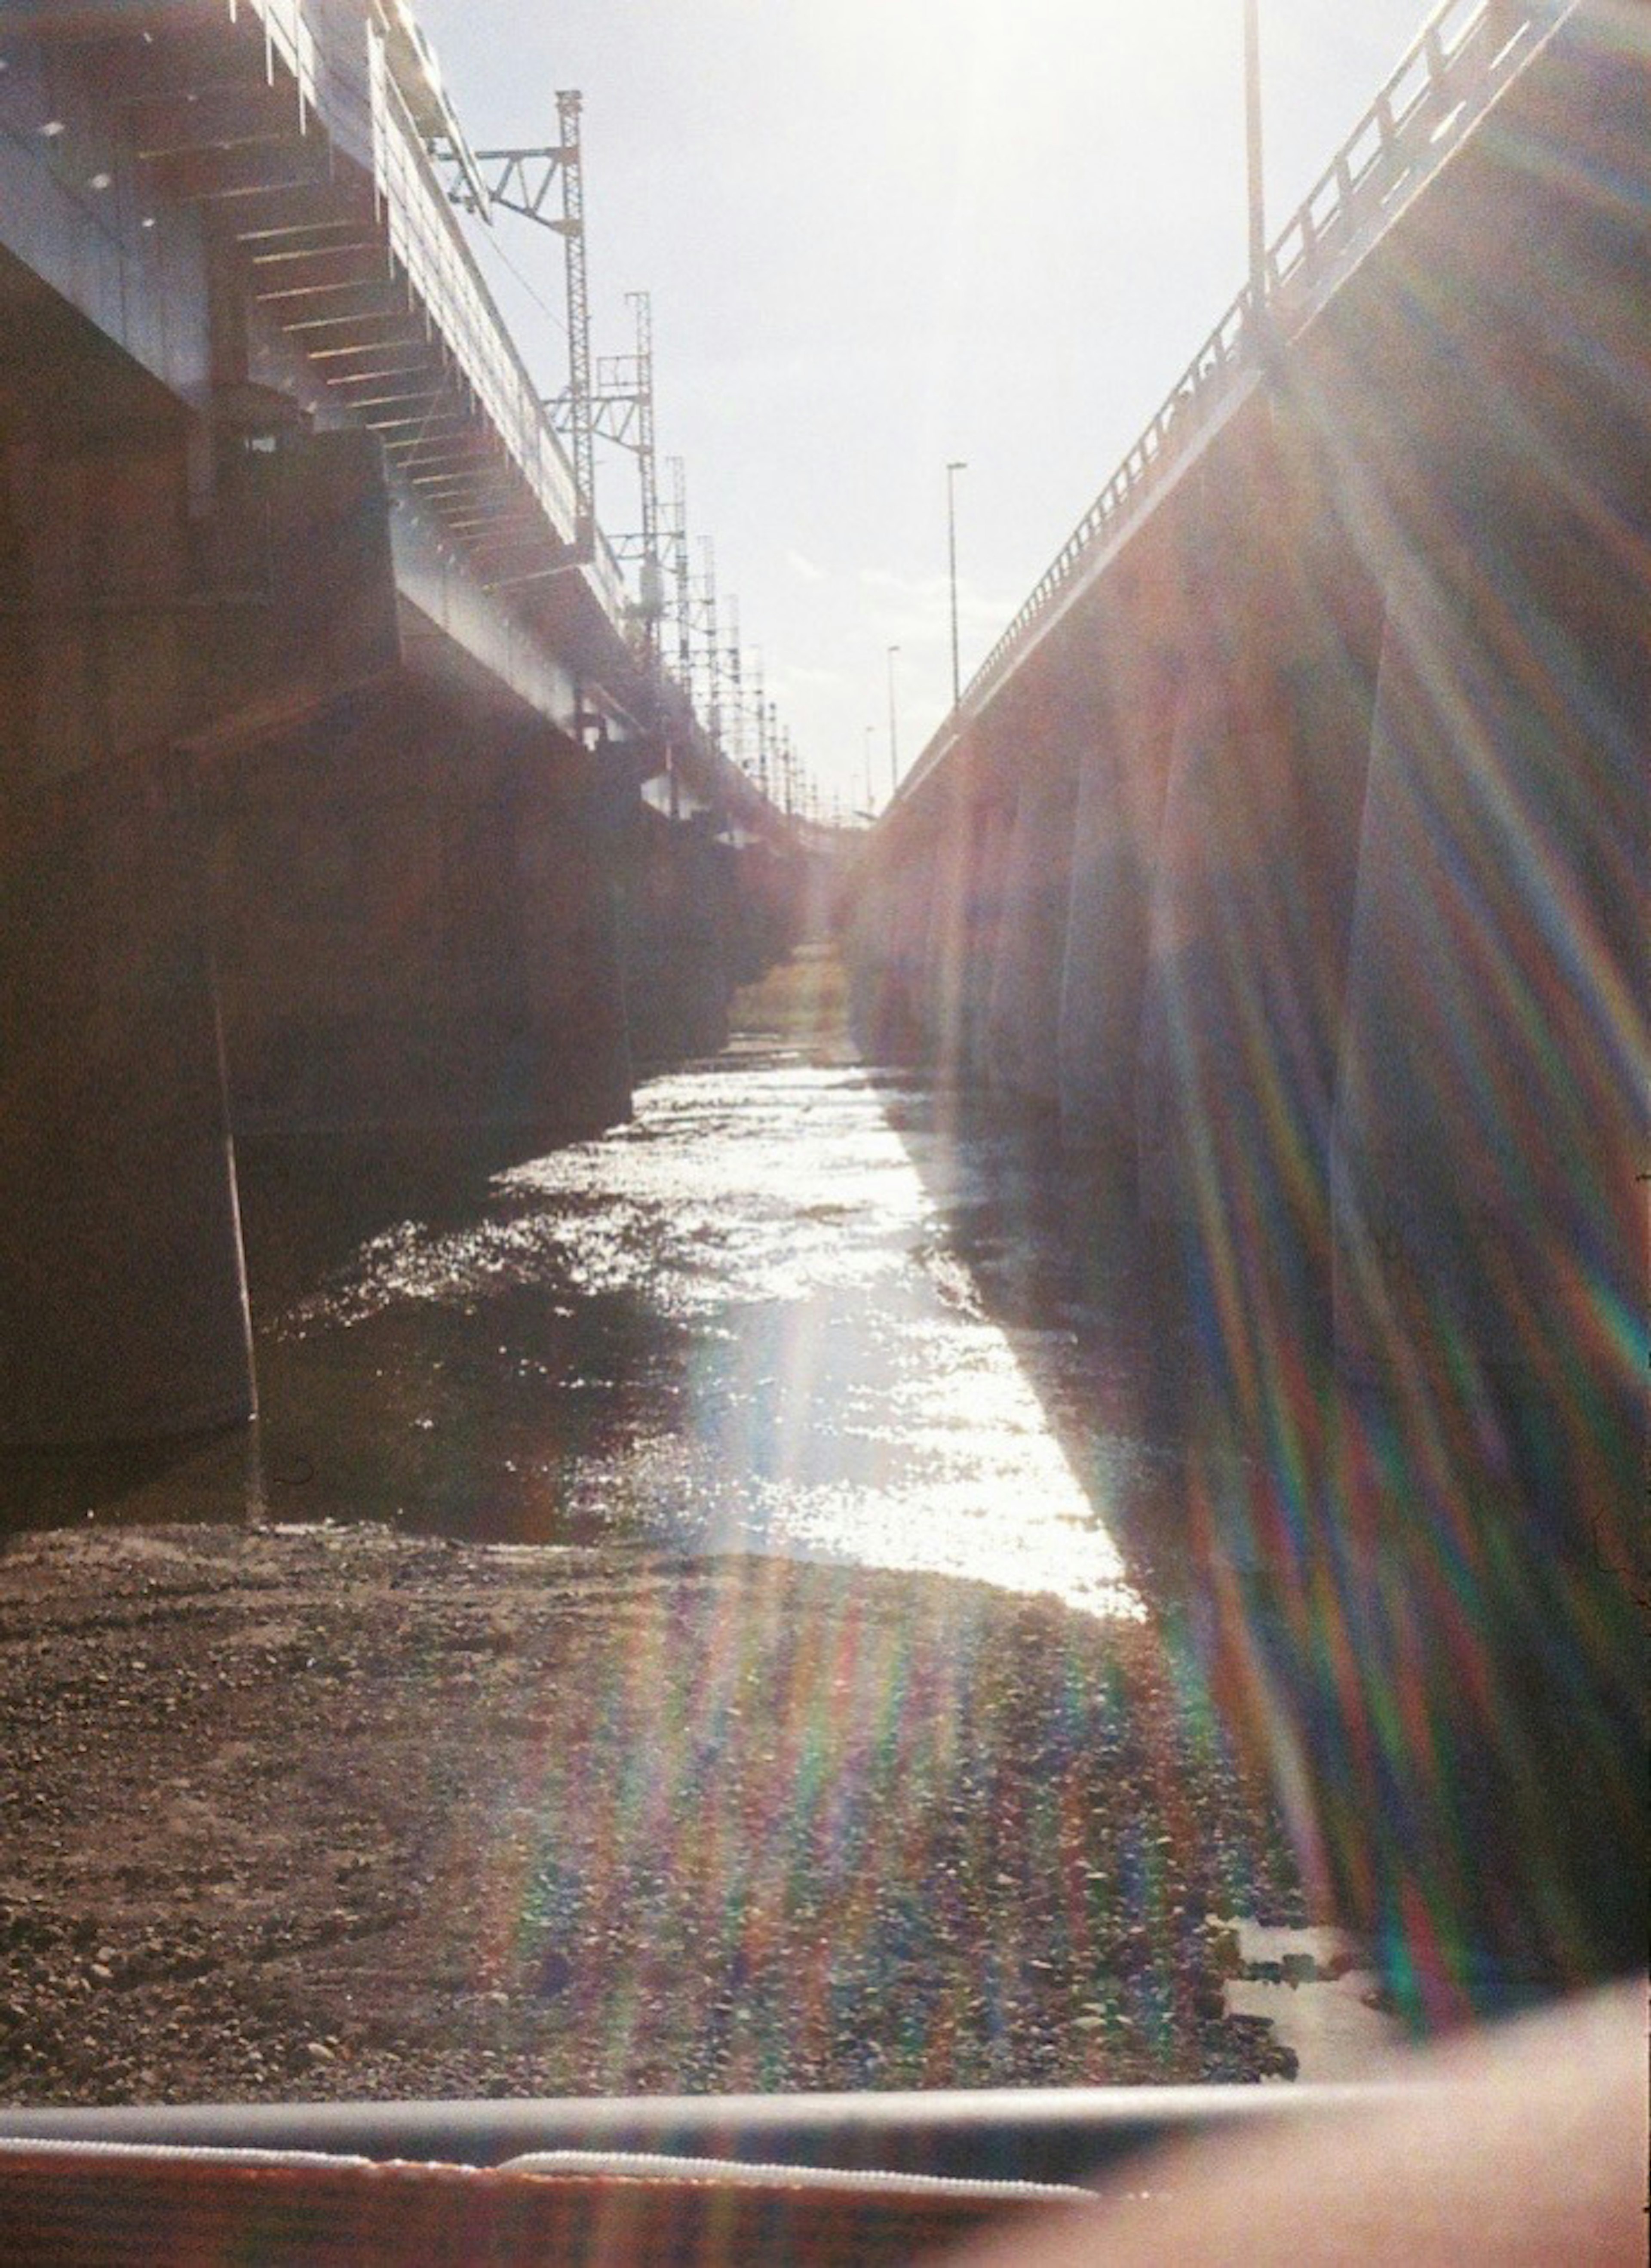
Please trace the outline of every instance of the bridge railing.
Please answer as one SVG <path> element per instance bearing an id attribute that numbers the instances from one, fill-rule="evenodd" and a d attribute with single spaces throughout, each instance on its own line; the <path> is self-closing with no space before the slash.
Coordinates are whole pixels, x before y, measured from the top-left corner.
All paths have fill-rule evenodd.
<path id="1" fill-rule="evenodd" d="M 381 39 L 369 33 L 375 186 L 393 251 L 518 471 L 558 534 L 571 541 L 579 519 L 575 479 L 537 389 L 492 300 L 415 124 L 389 71 Z M 620 571 L 609 547 L 598 535 L 595 559 L 586 570 L 605 609 L 616 623 L 625 620 L 627 600 Z"/>
<path id="2" fill-rule="evenodd" d="M 1008 672 L 1056 604 L 1211 418 L 1257 368 L 1266 335 L 1315 304 L 1353 252 L 1376 232 L 1384 211 L 1442 161 L 1577 0 L 1444 0 L 1327 167 L 1267 249 L 1263 310 L 1254 310 L 1248 284 L 1235 298 L 971 679 L 961 705 L 979 705 Z M 937 742 L 908 776 L 906 786 L 914 785 L 943 751 Z"/>
<path id="3" fill-rule="evenodd" d="M 273 80 L 275 59 L 280 57 L 297 87 L 301 116 L 306 115 L 315 106 L 316 86 L 314 40 L 305 11 L 304 0 L 245 0 L 250 12 L 259 19 L 264 29 L 267 75 Z M 238 0 L 226 0 L 227 11 L 232 20 L 238 12 Z"/>

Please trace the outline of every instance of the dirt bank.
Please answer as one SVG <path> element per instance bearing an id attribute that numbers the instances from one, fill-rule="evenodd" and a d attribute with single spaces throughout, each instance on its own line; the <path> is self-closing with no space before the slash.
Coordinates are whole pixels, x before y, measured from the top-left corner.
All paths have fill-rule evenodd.
<path id="1" fill-rule="evenodd" d="M 1285 2066 L 1265 2026 L 1222 2017 L 1221 1911 L 1299 1918 L 1280 1835 L 1178 1690 L 1152 1633 L 960 1583 L 752 1560 L 667 1561 L 633 1553 L 428 1543 L 371 1528 L 168 1528 L 23 1536 L 0 1559 L 0 2095 L 35 2102 L 782 2088 L 1253 2077 Z"/>

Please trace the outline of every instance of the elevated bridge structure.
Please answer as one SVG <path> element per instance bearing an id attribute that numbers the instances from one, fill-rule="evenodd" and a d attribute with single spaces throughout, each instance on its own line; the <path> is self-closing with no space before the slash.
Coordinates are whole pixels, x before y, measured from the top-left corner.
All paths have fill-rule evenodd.
<path id="1" fill-rule="evenodd" d="M 417 28 L 395 0 L 10 0 L 0 11 L 0 1442 L 141 1438 L 246 1417 L 253 1402 L 237 1176 L 252 1153 L 432 1149 L 482 1165 L 610 1122 L 627 1110 L 633 1066 L 716 1043 L 730 989 L 781 948 L 799 858 L 789 826 L 700 728 L 686 691 L 662 670 L 537 391 L 490 301 L 430 150 L 474 169 Z"/>
<path id="2" fill-rule="evenodd" d="M 1651 696 L 1651 11 L 1629 0 L 1449 0 L 1269 252 L 1265 298 L 1240 295 L 987 658 L 873 834 L 860 875 L 854 946 L 867 1044 L 1042 1108 L 1069 1142 L 1121 1166 L 1145 1215 L 1183 1226 L 1212 1262 L 1333 1283 L 1342 1352 L 1354 1369 L 1395 1358 L 1405 1328 L 1518 1363 L 1564 1314 L 1620 1384 L 1623 1319 L 1643 1307 L 1646 761 Z"/>
<path id="3" fill-rule="evenodd" d="M 1446 6 L 1272 251 L 1265 293 L 1229 311 L 1002 637 L 874 831 L 856 874 L 851 979 L 867 1050 L 914 1062 L 1064 1152 L 1053 1189 L 1070 1197 L 1075 1266 L 1158 1348 L 1165 1403 L 1186 1405 L 1177 1547 L 1193 1565 L 1187 1624 L 1214 1690 L 1290 1786 L 1317 1790 L 1312 1856 L 1337 1904 L 1401 1947 L 1457 1942 L 1458 2007 L 1496 1993 L 1459 1945 L 1499 1945 L 1552 1984 L 1553 1962 L 1638 1964 L 1642 1931 L 1647 1296 L 1647 795 L 1651 712 L 1651 8 L 1626 0 Z"/>

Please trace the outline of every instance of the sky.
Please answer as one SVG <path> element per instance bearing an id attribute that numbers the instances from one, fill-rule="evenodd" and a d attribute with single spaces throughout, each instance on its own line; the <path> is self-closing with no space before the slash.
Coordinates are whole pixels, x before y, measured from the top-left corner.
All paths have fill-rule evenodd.
<path id="1" fill-rule="evenodd" d="M 459 119 L 477 148 L 554 143 L 557 89 L 580 89 L 592 351 L 630 351 L 633 290 L 651 293 L 659 457 L 684 459 L 693 570 L 709 537 L 723 609 L 735 598 L 749 689 L 756 666 L 828 814 L 882 807 L 891 792 L 891 675 L 896 766 L 903 776 L 951 706 L 946 463 L 965 461 L 956 478 L 960 659 L 965 683 L 1243 283 L 1246 258 L 1241 0 L 415 0 Z M 1268 235 L 1280 230 L 1433 10 L 1433 0 L 1260 0 Z M 555 393 L 567 375 L 561 239 L 501 214 L 479 257 L 542 390 Z M 610 534 L 640 524 L 634 460 L 599 448 L 597 512 Z"/>

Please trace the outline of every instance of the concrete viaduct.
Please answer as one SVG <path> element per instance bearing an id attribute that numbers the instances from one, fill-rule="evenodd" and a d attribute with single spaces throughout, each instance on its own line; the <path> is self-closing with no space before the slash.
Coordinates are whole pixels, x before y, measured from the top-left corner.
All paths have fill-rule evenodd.
<path id="1" fill-rule="evenodd" d="M 1646 858 L 1651 660 L 1651 7 L 1611 0 L 1545 5 L 1448 5 L 1272 252 L 1264 311 L 1249 292 L 1217 329 L 928 747 L 860 862 L 850 959 L 866 1049 L 921 1064 L 1034 1167 L 1016 1201 L 1060 1204 L 1081 1279 L 1149 1337 L 1178 1456 L 1173 1528 L 1139 1539 L 1153 1565 L 1184 1569 L 1185 1631 L 1227 1729 L 1274 1775 L 1310 1877 L 1381 1944 L 1407 2011 L 1441 2023 L 1531 1987 L 1639 1968 L 1644 1940 L 1647 1418 Z"/>
<path id="2" fill-rule="evenodd" d="M 1428 1359 L 1552 1377 L 1556 1344 L 1591 1409 L 1643 1413 L 1646 779 L 1651 688 L 1651 10 L 1614 0 L 1576 5 L 1447 6 L 1272 249 L 1264 309 L 1246 291 L 1209 340 L 914 769 L 862 865 L 852 952 L 867 1048 L 1024 1102 L 1120 1174 L 1128 1200 L 1180 1248 L 1232 1335 L 1332 1288 L 1339 1362 L 1354 1377 L 1399 1373 Z"/>
<path id="3" fill-rule="evenodd" d="M 358 0 L 68 0 L 0 8 L 0 1443 L 132 1440 L 245 1418 L 254 1402 L 236 1156 L 436 1154 L 480 1167 L 607 1124 L 627 1111 L 633 1066 L 716 1044 L 730 988 L 780 950 L 797 863 L 786 826 L 708 740 L 630 617 L 619 571 L 476 271 L 428 150 L 403 12 Z"/>

